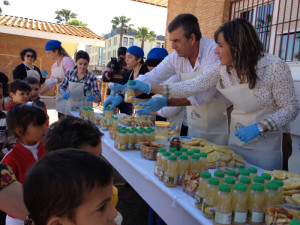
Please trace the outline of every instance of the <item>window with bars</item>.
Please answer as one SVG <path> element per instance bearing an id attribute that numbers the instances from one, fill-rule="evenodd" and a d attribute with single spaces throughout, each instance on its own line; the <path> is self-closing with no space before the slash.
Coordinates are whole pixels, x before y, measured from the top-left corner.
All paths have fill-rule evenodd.
<path id="1" fill-rule="evenodd" d="M 134 44 L 134 39 L 133 38 L 129 38 L 129 47 L 133 46 Z"/>
<path id="2" fill-rule="evenodd" d="M 123 37 L 123 46 L 128 46 L 128 37 Z"/>
<path id="3" fill-rule="evenodd" d="M 300 61 L 299 54 L 299 48 L 300 18 L 299 14 L 300 6 L 300 0 L 237 0 L 232 3 L 231 14 L 231 19 L 238 18 L 238 17 L 246 19 L 253 24 L 265 48 L 266 52 L 276 55 L 286 61 Z"/>

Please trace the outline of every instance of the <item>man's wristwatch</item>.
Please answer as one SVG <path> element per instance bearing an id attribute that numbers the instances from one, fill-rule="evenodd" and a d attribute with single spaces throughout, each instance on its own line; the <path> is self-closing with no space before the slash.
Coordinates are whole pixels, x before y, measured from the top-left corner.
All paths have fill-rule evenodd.
<path id="1" fill-rule="evenodd" d="M 262 126 L 258 123 L 256 123 L 256 125 L 258 128 L 260 135 L 260 136 L 265 137 L 266 137 L 265 134 L 265 132 Z"/>

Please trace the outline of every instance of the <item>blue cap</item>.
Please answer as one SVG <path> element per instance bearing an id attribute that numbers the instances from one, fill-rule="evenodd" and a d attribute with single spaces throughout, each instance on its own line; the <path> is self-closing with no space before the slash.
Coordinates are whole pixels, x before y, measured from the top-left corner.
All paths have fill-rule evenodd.
<path id="1" fill-rule="evenodd" d="M 142 58 L 144 58 L 144 53 L 143 49 L 137 46 L 132 46 L 128 48 L 126 52 L 126 53 L 130 53 Z"/>
<path id="2" fill-rule="evenodd" d="M 45 46 L 45 51 L 49 51 L 57 48 L 61 46 L 62 43 L 60 41 L 56 40 L 51 40 L 47 42 Z"/>
<path id="3" fill-rule="evenodd" d="M 152 49 L 151 49 L 147 56 L 147 59 L 159 59 L 163 60 L 168 54 L 167 50 L 163 48 L 154 48 Z"/>

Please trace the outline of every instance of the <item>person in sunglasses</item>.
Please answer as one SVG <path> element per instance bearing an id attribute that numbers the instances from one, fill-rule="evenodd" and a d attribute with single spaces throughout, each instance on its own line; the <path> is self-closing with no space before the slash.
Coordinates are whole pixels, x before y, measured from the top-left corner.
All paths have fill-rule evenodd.
<path id="1" fill-rule="evenodd" d="M 13 78 L 14 80 L 18 79 L 22 80 L 28 76 L 31 76 L 39 80 L 40 84 L 42 84 L 45 82 L 45 78 L 43 78 L 40 70 L 38 67 L 33 65 L 37 58 L 37 54 L 35 50 L 31 48 L 24 48 L 20 53 L 20 57 L 23 62 L 16 67 L 13 72 Z"/>

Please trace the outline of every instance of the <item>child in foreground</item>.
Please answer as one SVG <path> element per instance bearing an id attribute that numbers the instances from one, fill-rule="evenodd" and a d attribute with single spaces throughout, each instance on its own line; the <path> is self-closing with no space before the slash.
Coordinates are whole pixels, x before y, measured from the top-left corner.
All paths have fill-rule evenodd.
<path id="1" fill-rule="evenodd" d="M 47 225 L 52 225 L 56 224 L 67 225 L 97 225 L 115 225 L 114 219 L 117 215 L 117 211 L 113 206 L 111 202 L 112 192 L 112 177 L 113 171 L 110 165 L 102 159 L 90 153 L 81 150 L 71 149 L 65 149 L 46 154 L 42 159 L 32 166 L 26 177 L 24 184 L 24 198 L 25 204 L 30 214 L 24 224 Z"/>
<path id="2" fill-rule="evenodd" d="M 31 87 L 25 82 L 18 79 L 10 83 L 9 84 L 9 94 L 12 99 L 12 102 L 5 106 L 5 110 L 8 111 L 15 105 L 18 104 L 26 104 L 29 100 L 31 89 Z"/>
<path id="3" fill-rule="evenodd" d="M 25 174 L 35 162 L 39 160 L 44 154 L 44 150 L 42 140 L 46 132 L 47 128 L 45 124 L 47 118 L 43 110 L 37 107 L 24 104 L 18 104 L 11 108 L 7 115 L 7 121 L 8 129 L 9 133 L 13 133 L 17 139 L 16 144 L 5 156 L 2 161 L 3 164 L 5 164 L 11 168 L 17 179 L 20 183 L 24 183 Z M 14 218 L 8 215 L 6 218 L 6 225 L 11 225 L 24 224 L 24 221 Z M 39 182 L 35 183 L 39 185 Z"/>
<path id="4" fill-rule="evenodd" d="M 32 104 L 42 109 L 45 113 L 47 117 L 46 125 L 48 128 L 49 124 L 49 116 L 48 116 L 46 104 L 42 101 L 40 99 L 40 95 L 41 85 L 39 81 L 35 77 L 31 77 L 29 76 L 22 80 L 29 84 L 29 85 L 31 88 L 31 89 L 29 101 L 33 103 Z"/>

